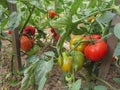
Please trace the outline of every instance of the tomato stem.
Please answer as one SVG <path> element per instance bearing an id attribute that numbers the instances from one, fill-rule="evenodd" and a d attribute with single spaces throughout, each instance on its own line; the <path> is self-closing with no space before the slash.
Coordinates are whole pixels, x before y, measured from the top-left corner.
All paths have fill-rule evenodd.
<path id="1" fill-rule="evenodd" d="M 84 17 L 79 19 L 80 20 L 76 20 L 75 22 L 72 22 L 76 25 L 77 25 L 83 20 L 89 17 L 97 14 L 103 12 L 111 10 L 115 10 L 115 7 L 109 7 L 111 8 L 106 8 L 102 10 L 101 11 L 101 12 L 98 10 Z"/>
<path id="2" fill-rule="evenodd" d="M 74 48 L 70 50 L 70 53 L 77 48 L 79 44 L 83 43 L 88 42 L 88 43 L 92 41 L 89 40 L 86 40 L 82 41 L 78 41 Z"/>

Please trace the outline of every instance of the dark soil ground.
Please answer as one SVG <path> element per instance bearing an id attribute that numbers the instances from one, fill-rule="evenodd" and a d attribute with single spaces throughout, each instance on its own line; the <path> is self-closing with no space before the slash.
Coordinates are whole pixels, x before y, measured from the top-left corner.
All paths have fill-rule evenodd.
<path id="1" fill-rule="evenodd" d="M 10 47 L 12 46 L 8 44 L 10 43 L 8 42 L 2 42 L 3 44 L 2 48 L 0 52 L 0 90 L 20 90 L 19 87 L 18 85 L 18 87 L 14 87 L 10 86 L 7 82 L 9 75 L 10 70 L 11 54 L 12 49 Z M 54 65 L 53 69 L 52 70 L 49 74 L 49 75 L 48 79 L 44 88 L 44 90 L 67 90 L 65 85 L 62 81 L 61 77 L 62 73 L 60 69 L 56 66 L 58 65 Z M 118 89 L 120 89 L 120 83 L 116 83 L 113 79 L 113 77 L 118 78 L 120 78 L 120 69 L 113 64 L 111 64 L 108 75 L 107 76 L 106 81 L 110 83 L 113 86 Z M 79 72 L 78 72 L 76 76 L 76 78 L 81 78 L 82 80 L 82 86 L 84 90 L 85 81 L 84 79 Z M 23 62 L 24 61 L 24 57 L 22 57 Z M 113 90 L 109 88 L 109 89 L 106 90 Z M 104 83 L 103 85 L 105 86 Z"/>

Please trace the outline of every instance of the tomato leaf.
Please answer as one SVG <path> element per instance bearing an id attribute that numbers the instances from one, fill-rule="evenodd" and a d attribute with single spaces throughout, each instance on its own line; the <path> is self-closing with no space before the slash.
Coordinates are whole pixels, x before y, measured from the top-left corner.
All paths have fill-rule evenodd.
<path id="1" fill-rule="evenodd" d="M 43 53 L 45 54 L 45 55 L 53 57 L 55 56 L 55 53 L 52 51 L 48 51 Z"/>
<path id="2" fill-rule="evenodd" d="M 73 4 L 72 5 L 70 10 L 70 14 L 71 16 L 75 14 L 77 11 L 79 7 L 83 1 L 84 0 L 74 0 Z"/>
<path id="3" fill-rule="evenodd" d="M 18 27 L 19 23 L 20 25 L 21 17 L 23 14 L 22 12 L 16 13 L 18 12 L 14 12 L 10 14 L 9 20 L 7 24 L 7 29 L 13 30 Z"/>
<path id="4" fill-rule="evenodd" d="M 37 64 L 35 68 L 35 79 L 36 83 L 38 86 L 38 90 L 43 90 L 44 85 L 48 77 L 47 76 L 49 71 L 51 71 L 53 64 L 53 60 L 46 61 L 42 60 L 40 60 Z"/>
<path id="5" fill-rule="evenodd" d="M 103 23 L 104 24 L 108 24 L 112 19 L 115 15 L 115 14 L 109 11 L 106 11 L 106 12 L 102 14 L 102 16 L 98 18 L 99 22 Z"/>
<path id="6" fill-rule="evenodd" d="M 70 25 L 72 21 L 70 16 L 68 15 L 64 16 L 66 15 L 62 16 L 63 17 L 56 19 L 58 20 L 50 21 L 50 24 L 55 28 L 62 28 Z"/>
<path id="7" fill-rule="evenodd" d="M 92 8 L 96 6 L 97 0 L 91 0 L 89 3 L 88 8 L 92 7 Z"/>
<path id="8" fill-rule="evenodd" d="M 108 89 L 104 86 L 100 85 L 96 86 L 95 85 L 94 90 L 106 90 Z"/>
<path id="9" fill-rule="evenodd" d="M 10 86 L 15 87 L 19 85 L 20 85 L 20 81 L 13 80 L 9 80 L 8 82 Z"/>
<path id="10" fill-rule="evenodd" d="M 47 11 L 45 11 L 39 3 L 38 0 L 33 0 L 29 2 L 31 3 L 30 4 L 34 5 L 36 7 L 43 13 L 47 13 Z"/>
<path id="11" fill-rule="evenodd" d="M 27 90 L 31 87 L 30 86 L 34 85 L 32 84 L 36 82 L 34 82 L 35 80 L 34 76 L 35 78 L 34 73 L 34 69 L 36 65 L 39 61 L 40 60 L 38 60 L 34 62 L 26 69 L 25 69 L 24 73 L 24 77 L 21 82 L 21 90 Z"/>
<path id="12" fill-rule="evenodd" d="M 120 23 L 119 23 L 115 25 L 114 29 L 114 33 L 116 37 L 120 39 Z"/>
<path id="13" fill-rule="evenodd" d="M 113 78 L 113 79 L 115 82 L 120 84 L 120 78 Z"/>
<path id="14" fill-rule="evenodd" d="M 114 51 L 113 56 L 119 56 L 120 54 L 120 43 L 118 43 Z"/>
<path id="15" fill-rule="evenodd" d="M 24 70 L 24 78 L 22 79 L 21 86 L 21 90 L 28 90 L 31 86 L 32 88 L 32 85 L 36 84 L 38 86 L 38 90 L 43 90 L 43 88 L 47 79 L 48 72 L 52 69 L 53 64 L 53 60 L 46 61 L 42 59 L 44 58 L 38 58 L 34 56 L 35 57 L 30 58 L 30 60 L 34 60 L 33 61 L 28 68 Z"/>
<path id="16" fill-rule="evenodd" d="M 72 83 L 72 85 L 70 89 L 71 90 L 80 90 L 81 86 L 81 79 L 78 79 L 76 82 Z"/>

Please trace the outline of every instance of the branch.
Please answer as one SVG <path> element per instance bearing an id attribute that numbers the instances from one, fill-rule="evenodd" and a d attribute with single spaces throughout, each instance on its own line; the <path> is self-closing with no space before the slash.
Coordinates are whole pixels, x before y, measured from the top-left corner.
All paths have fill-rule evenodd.
<path id="1" fill-rule="evenodd" d="M 106 81 L 102 79 L 101 78 L 96 76 L 93 74 L 92 73 L 93 78 L 94 78 L 105 84 L 111 88 L 113 90 L 118 90 L 115 88 L 110 84 Z"/>
<path id="2" fill-rule="evenodd" d="M 30 19 L 35 7 L 36 6 L 33 6 L 31 11 L 30 12 L 29 16 L 28 16 L 27 20 L 26 20 L 24 25 L 20 31 L 20 35 L 22 33 L 24 28 L 27 24 L 29 20 Z"/>
<path id="3" fill-rule="evenodd" d="M 110 10 L 113 10 L 115 8 L 114 7 L 108 8 L 101 10 L 101 12 L 99 11 L 94 12 L 78 20 L 72 23 L 76 25 L 77 24 L 78 24 L 83 20 L 89 17 L 97 14 L 103 12 Z"/>

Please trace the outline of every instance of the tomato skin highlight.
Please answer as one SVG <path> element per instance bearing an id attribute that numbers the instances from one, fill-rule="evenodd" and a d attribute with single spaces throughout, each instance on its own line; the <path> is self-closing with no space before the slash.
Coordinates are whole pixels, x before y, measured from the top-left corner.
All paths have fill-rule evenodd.
<path id="1" fill-rule="evenodd" d="M 72 63 L 71 63 L 72 57 L 67 55 L 66 52 L 64 52 L 62 54 L 63 55 L 63 58 L 61 56 L 58 57 L 58 65 L 63 72 L 70 72 L 71 70 Z M 63 60 L 62 60 L 63 59 Z M 63 62 L 62 62 L 63 61 Z"/>
<path id="2" fill-rule="evenodd" d="M 105 41 L 97 41 L 99 42 L 95 42 L 95 44 L 90 44 L 85 48 L 84 53 L 87 59 L 89 59 L 91 61 L 99 61 L 100 60 L 106 55 L 107 51 L 107 43 L 106 45 Z"/>

